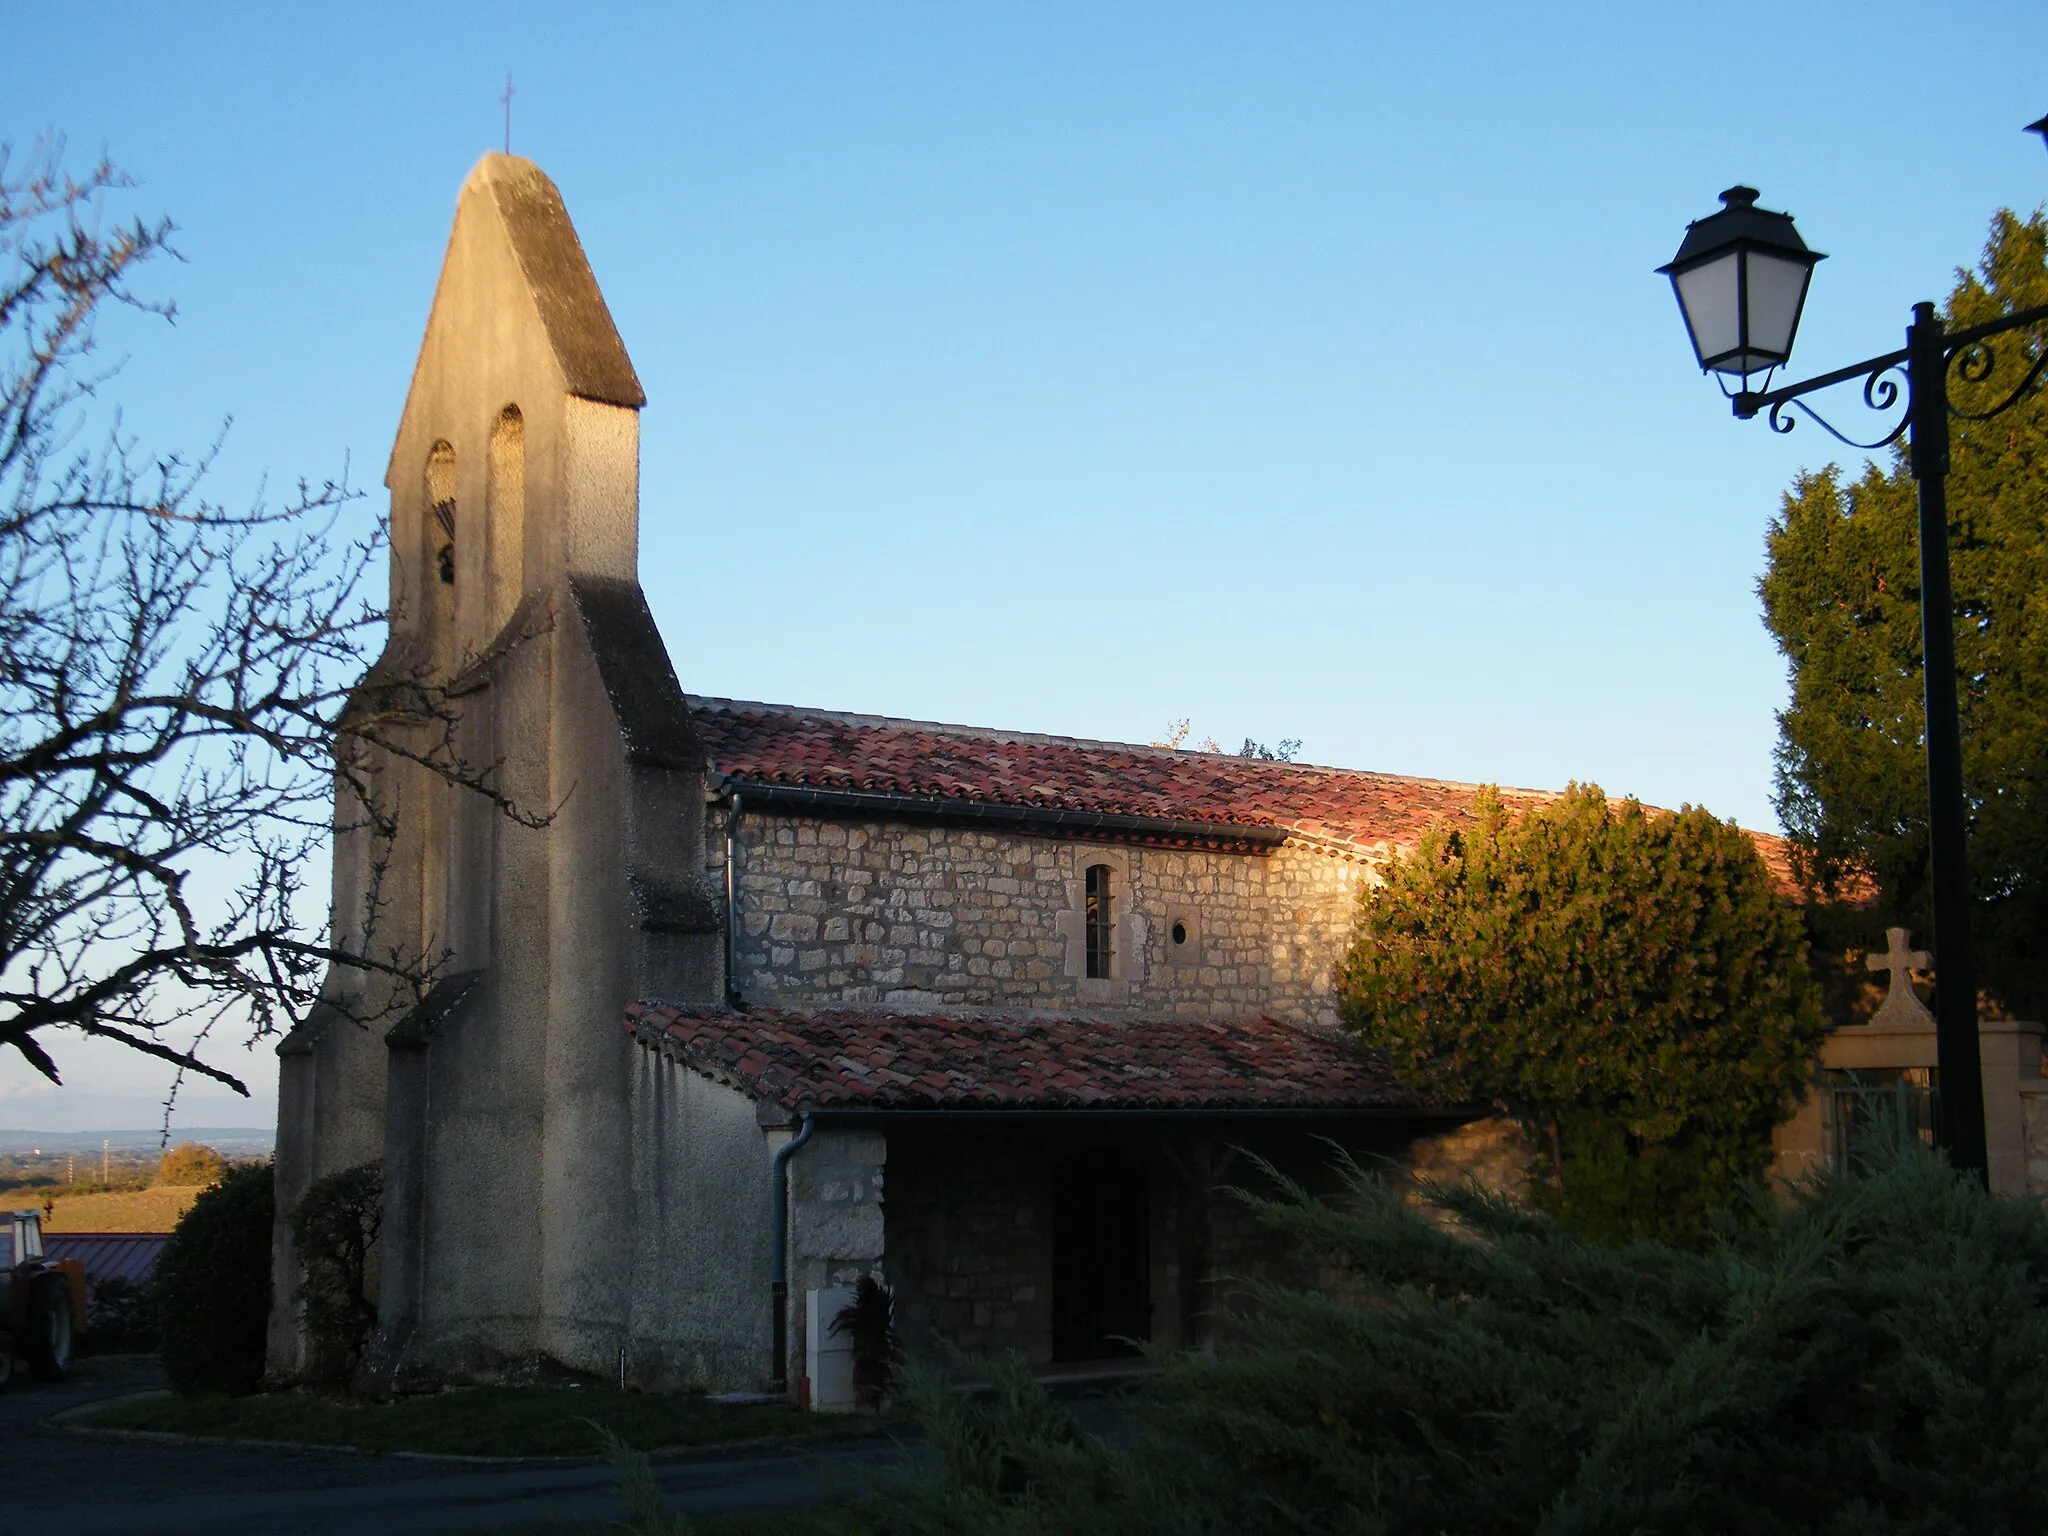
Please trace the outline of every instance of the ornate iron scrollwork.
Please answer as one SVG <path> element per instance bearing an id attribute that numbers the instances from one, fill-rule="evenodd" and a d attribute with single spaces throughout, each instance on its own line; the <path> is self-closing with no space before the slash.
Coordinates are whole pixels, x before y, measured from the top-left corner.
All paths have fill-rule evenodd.
<path id="1" fill-rule="evenodd" d="M 1802 398 L 1788 395 L 1771 401 L 1767 418 L 1771 430 L 1781 434 L 1790 432 L 1798 422 L 1786 408 L 1797 409 L 1842 443 L 1862 451 L 1873 451 L 1896 442 L 1906 430 L 1910 412 L 1902 412 L 1898 421 L 1881 438 L 1868 442 L 1852 438 L 1838 429 Z M 1865 407 L 1875 412 L 1888 412 L 1898 405 L 1901 393 L 1900 381 L 1889 375 L 1903 373 L 1902 363 L 1887 357 L 1868 370 L 1863 380 L 1862 393 Z"/>
<path id="2" fill-rule="evenodd" d="M 1732 397 L 1737 416 L 1747 419 L 1764 413 L 1772 431 L 1783 435 L 1797 425 L 1794 408 L 1845 445 L 1866 453 L 1895 444 L 1905 435 L 1911 416 L 1913 377 L 1906 351 L 1898 351 L 1771 391 L 1737 391 Z M 2048 392 L 2048 305 L 2011 313 L 1987 324 L 1964 329 L 1944 339 L 1941 384 L 1950 416 L 1961 421 L 1987 422 L 2026 400 Z M 1899 419 L 1882 436 L 1867 442 L 1848 436 L 1810 405 L 1804 397 L 1861 378 L 1864 407 L 1879 414 L 1900 410 Z M 1949 395 L 1947 372 L 1964 386 L 1990 385 L 2000 370 L 2001 356 L 1992 339 L 2015 334 L 2017 356 L 2026 368 L 2016 384 L 1993 406 L 1982 411 L 1963 408 Z"/>
<path id="3" fill-rule="evenodd" d="M 1982 412 L 1962 409 L 1950 397 L 1949 410 L 1951 417 L 1967 421 L 1988 421 L 2008 411 L 2036 390 L 2048 368 L 2048 348 L 2039 336 L 2022 336 L 2015 339 L 2020 343 L 2022 360 L 2026 360 L 2026 345 L 2031 342 L 2035 354 L 2027 371 L 1999 403 Z M 1946 360 L 1961 382 L 1972 385 L 1988 383 L 1999 368 L 1998 352 L 1990 340 L 1980 338 L 1950 349 Z"/>

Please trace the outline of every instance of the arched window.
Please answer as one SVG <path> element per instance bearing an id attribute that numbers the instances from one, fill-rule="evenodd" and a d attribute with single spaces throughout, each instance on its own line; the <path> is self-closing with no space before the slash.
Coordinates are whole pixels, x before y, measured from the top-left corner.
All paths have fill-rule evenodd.
<path id="1" fill-rule="evenodd" d="M 523 416 L 516 405 L 508 405 L 501 411 L 490 439 L 489 542 L 494 625 L 508 621 L 524 590 L 524 467 Z"/>
<path id="2" fill-rule="evenodd" d="M 426 500 L 433 523 L 439 530 L 439 541 L 435 556 L 440 581 L 452 585 L 454 581 L 454 543 L 456 527 L 455 454 L 451 444 L 442 439 L 434 444 L 428 456 L 425 475 Z"/>
<path id="3" fill-rule="evenodd" d="M 1090 979 L 1107 979 L 1113 976 L 1113 942 L 1115 919 L 1113 907 L 1112 868 L 1107 864 L 1094 864 L 1086 869 L 1084 879 L 1084 928 L 1086 957 L 1085 974 Z"/>

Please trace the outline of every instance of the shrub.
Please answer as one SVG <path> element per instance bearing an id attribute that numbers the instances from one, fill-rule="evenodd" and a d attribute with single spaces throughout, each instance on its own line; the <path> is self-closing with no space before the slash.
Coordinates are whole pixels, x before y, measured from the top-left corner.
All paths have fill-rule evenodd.
<path id="1" fill-rule="evenodd" d="M 1707 1213 L 1738 1198 L 1742 1185 L 1767 1170 L 1774 1128 L 1799 1098 L 1826 1027 L 1800 921 L 1745 832 L 1700 810 L 1652 814 L 1634 800 L 1611 803 L 1596 786 L 1575 786 L 1552 802 L 1511 812 L 1493 790 L 1476 796 L 1470 826 L 1433 830 L 1361 900 L 1358 929 L 1338 982 L 1346 1025 L 1390 1057 L 1405 1081 L 1453 1100 L 1501 1104 L 1549 1151 L 1552 1210 L 1582 1233 L 1703 1239 Z"/>
<path id="2" fill-rule="evenodd" d="M 381 1223 L 381 1173 L 379 1163 L 371 1162 L 328 1175 L 313 1184 L 293 1215 L 294 1242 L 302 1269 L 308 1375 L 332 1386 L 349 1382 L 377 1325 L 377 1308 L 371 1296 L 372 1254 Z"/>
<path id="3" fill-rule="evenodd" d="M 154 1180 L 155 1185 L 185 1187 L 210 1185 L 220 1178 L 228 1166 L 226 1159 L 213 1148 L 187 1141 L 162 1153 Z"/>
<path id="4" fill-rule="evenodd" d="M 1725 1222 L 1705 1253 L 1645 1241 L 1621 1248 L 1582 1241 L 1545 1216 L 1470 1189 L 1431 1192 L 1448 1231 L 1356 1169 L 1343 1208 L 1298 1197 L 1258 1206 L 1266 1220 L 1345 1269 L 1360 1287 L 1356 1304 L 1268 1288 L 1245 1321 L 1246 1343 L 1214 1358 L 1175 1356 L 1140 1403 L 1150 1433 L 1123 1447 L 1086 1435 L 1020 1371 L 1001 1381 L 993 1403 L 922 1392 L 933 1462 L 857 1506 L 859 1528 L 884 1532 L 1095 1532 L 1107 1536 L 1351 1532 L 1414 1536 L 1469 1532 L 2021 1533 L 2048 1526 L 2048 1218 L 2033 1201 L 1993 1196 L 1921 1147 L 1907 1146 L 1873 1174 L 1823 1176 L 1783 1208 L 1761 1203 L 1750 1227 Z"/>
<path id="5" fill-rule="evenodd" d="M 152 1339 L 156 1332 L 155 1311 L 150 1290 L 145 1286 L 120 1276 L 89 1278 L 87 1335 L 96 1348 L 116 1343 L 141 1343 Z"/>
<path id="6" fill-rule="evenodd" d="M 847 1335 L 851 1347 L 854 1385 L 858 1404 L 878 1409 L 894 1385 L 901 1354 L 900 1340 L 894 1321 L 894 1290 L 871 1275 L 862 1275 L 857 1283 L 853 1301 L 840 1309 L 830 1322 L 829 1332 L 832 1336 Z"/>
<path id="7" fill-rule="evenodd" d="M 217 1391 L 240 1394 L 254 1391 L 263 1373 L 271 1292 L 271 1259 L 274 1201 L 272 1164 L 267 1162 L 230 1167 L 215 1185 L 201 1193 L 174 1229 L 159 1260 L 151 1293 L 161 1337 L 160 1354 L 172 1386 L 180 1392 Z"/>

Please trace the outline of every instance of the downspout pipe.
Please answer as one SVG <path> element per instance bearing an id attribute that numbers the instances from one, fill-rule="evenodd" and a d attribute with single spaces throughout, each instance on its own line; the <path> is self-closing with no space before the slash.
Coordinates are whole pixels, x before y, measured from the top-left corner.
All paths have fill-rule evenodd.
<path id="1" fill-rule="evenodd" d="M 738 982 L 738 899 L 736 871 L 742 812 L 741 795 L 733 793 L 727 818 L 725 840 L 725 992 L 727 1007 L 735 1009 L 745 1008 Z"/>
<path id="2" fill-rule="evenodd" d="M 787 1391 L 788 1253 L 788 1166 L 794 1155 L 808 1142 L 815 1128 L 815 1120 L 809 1112 L 804 1112 L 795 1135 L 773 1154 L 771 1178 L 771 1285 L 773 1324 L 773 1389 L 778 1392 Z"/>

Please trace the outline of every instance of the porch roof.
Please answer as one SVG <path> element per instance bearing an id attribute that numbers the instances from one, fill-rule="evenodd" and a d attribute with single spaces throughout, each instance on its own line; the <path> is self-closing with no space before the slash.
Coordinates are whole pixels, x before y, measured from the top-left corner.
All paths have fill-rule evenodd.
<path id="1" fill-rule="evenodd" d="M 1338 1034 L 1303 1029 L 1269 1018 L 1224 1021 L 1197 1019 L 1114 1022 L 1066 1016 L 906 1014 L 876 1010 L 789 1010 L 755 1007 L 743 1012 L 642 1003 L 629 1006 L 627 1023 L 641 1043 L 753 1098 L 789 1109 L 897 1111 L 1344 1111 L 1442 1108 L 1398 1083 L 1386 1059 Z"/>

